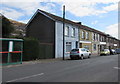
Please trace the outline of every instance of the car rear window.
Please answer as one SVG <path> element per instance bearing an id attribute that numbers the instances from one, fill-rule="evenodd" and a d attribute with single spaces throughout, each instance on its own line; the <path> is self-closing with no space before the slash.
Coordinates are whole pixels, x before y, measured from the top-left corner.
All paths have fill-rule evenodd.
<path id="1" fill-rule="evenodd" d="M 87 50 L 83 48 L 82 50 L 81 48 L 81 51 L 85 51 Z"/>
<path id="2" fill-rule="evenodd" d="M 72 51 L 79 51 L 79 49 L 72 49 Z"/>

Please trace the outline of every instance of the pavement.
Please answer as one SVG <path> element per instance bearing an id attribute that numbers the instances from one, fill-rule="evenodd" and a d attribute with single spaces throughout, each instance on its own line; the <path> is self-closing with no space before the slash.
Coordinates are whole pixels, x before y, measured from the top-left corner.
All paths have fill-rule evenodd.
<path id="1" fill-rule="evenodd" d="M 41 59 L 29 61 L 23 61 L 22 64 L 16 64 L 10 65 L 0 66 L 0 68 L 7 68 L 14 67 L 27 65 L 39 63 L 46 63 L 59 61 L 63 60 L 62 56 L 61 58 L 57 58 L 47 59 Z M 98 54 L 92 54 L 91 57 L 93 58 L 99 56 Z M 70 60 L 70 57 L 65 57 L 65 60 Z"/>
<path id="2" fill-rule="evenodd" d="M 14 65 L 11 67 L 3 67 L 2 70 L 3 82 L 118 82 L 118 71 L 120 68 L 118 66 L 118 55 L 112 55 L 108 56 L 93 56 L 89 59 L 79 60 L 73 60 L 65 59 L 67 60 L 57 59 L 50 59 L 45 61 L 45 60 L 41 62 L 36 61 L 36 63 L 33 62 L 33 63 L 30 62 L 25 64 L 25 63 L 19 66 Z"/>

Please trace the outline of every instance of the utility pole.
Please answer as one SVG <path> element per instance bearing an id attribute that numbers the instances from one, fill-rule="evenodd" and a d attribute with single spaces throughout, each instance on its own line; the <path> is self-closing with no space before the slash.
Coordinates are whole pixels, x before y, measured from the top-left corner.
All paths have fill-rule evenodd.
<path id="1" fill-rule="evenodd" d="M 65 48 L 65 36 L 64 38 L 65 34 L 65 4 L 63 7 L 63 61 L 65 58 L 65 54 L 64 56 L 65 52 L 65 50 L 64 52 Z"/>

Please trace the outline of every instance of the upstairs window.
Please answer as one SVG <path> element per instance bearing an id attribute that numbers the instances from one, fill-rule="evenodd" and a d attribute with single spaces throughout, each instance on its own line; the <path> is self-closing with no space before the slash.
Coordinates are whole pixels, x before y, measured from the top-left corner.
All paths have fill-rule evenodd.
<path id="1" fill-rule="evenodd" d="M 92 33 L 92 38 L 94 41 L 94 33 Z"/>
<path id="2" fill-rule="evenodd" d="M 98 42 L 99 40 L 99 33 L 98 36 L 97 35 L 98 38 Z"/>
<path id="3" fill-rule="evenodd" d="M 75 28 L 72 28 L 72 35 L 70 36 L 75 37 Z"/>
<path id="4" fill-rule="evenodd" d="M 100 39 L 101 39 L 101 43 L 102 41 L 102 35 Z"/>
<path id="5" fill-rule="evenodd" d="M 98 41 L 98 34 L 96 34 L 96 41 Z"/>
<path id="6" fill-rule="evenodd" d="M 83 40 L 85 37 L 85 33 L 86 32 L 82 31 L 82 36 Z"/>
<path id="7" fill-rule="evenodd" d="M 96 40 L 96 34 L 94 32 L 94 40 Z"/>
<path id="8" fill-rule="evenodd" d="M 65 29 L 65 35 L 68 36 L 69 36 L 69 26 L 66 26 Z"/>
<path id="9" fill-rule="evenodd" d="M 86 39 L 89 39 L 89 32 L 86 32 Z"/>

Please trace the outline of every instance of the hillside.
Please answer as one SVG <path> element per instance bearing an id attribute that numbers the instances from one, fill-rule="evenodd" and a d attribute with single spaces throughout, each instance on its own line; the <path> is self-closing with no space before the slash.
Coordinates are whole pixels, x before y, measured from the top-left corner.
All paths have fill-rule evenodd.
<path id="1" fill-rule="evenodd" d="M 25 28 L 26 24 L 24 23 L 13 20 L 9 19 L 9 20 L 14 27 L 15 29 L 11 35 L 14 36 L 24 37 L 25 35 Z"/>
<path id="2" fill-rule="evenodd" d="M 9 19 L 9 20 L 15 28 L 20 29 L 25 29 L 25 25 L 27 24 L 13 20 Z"/>

